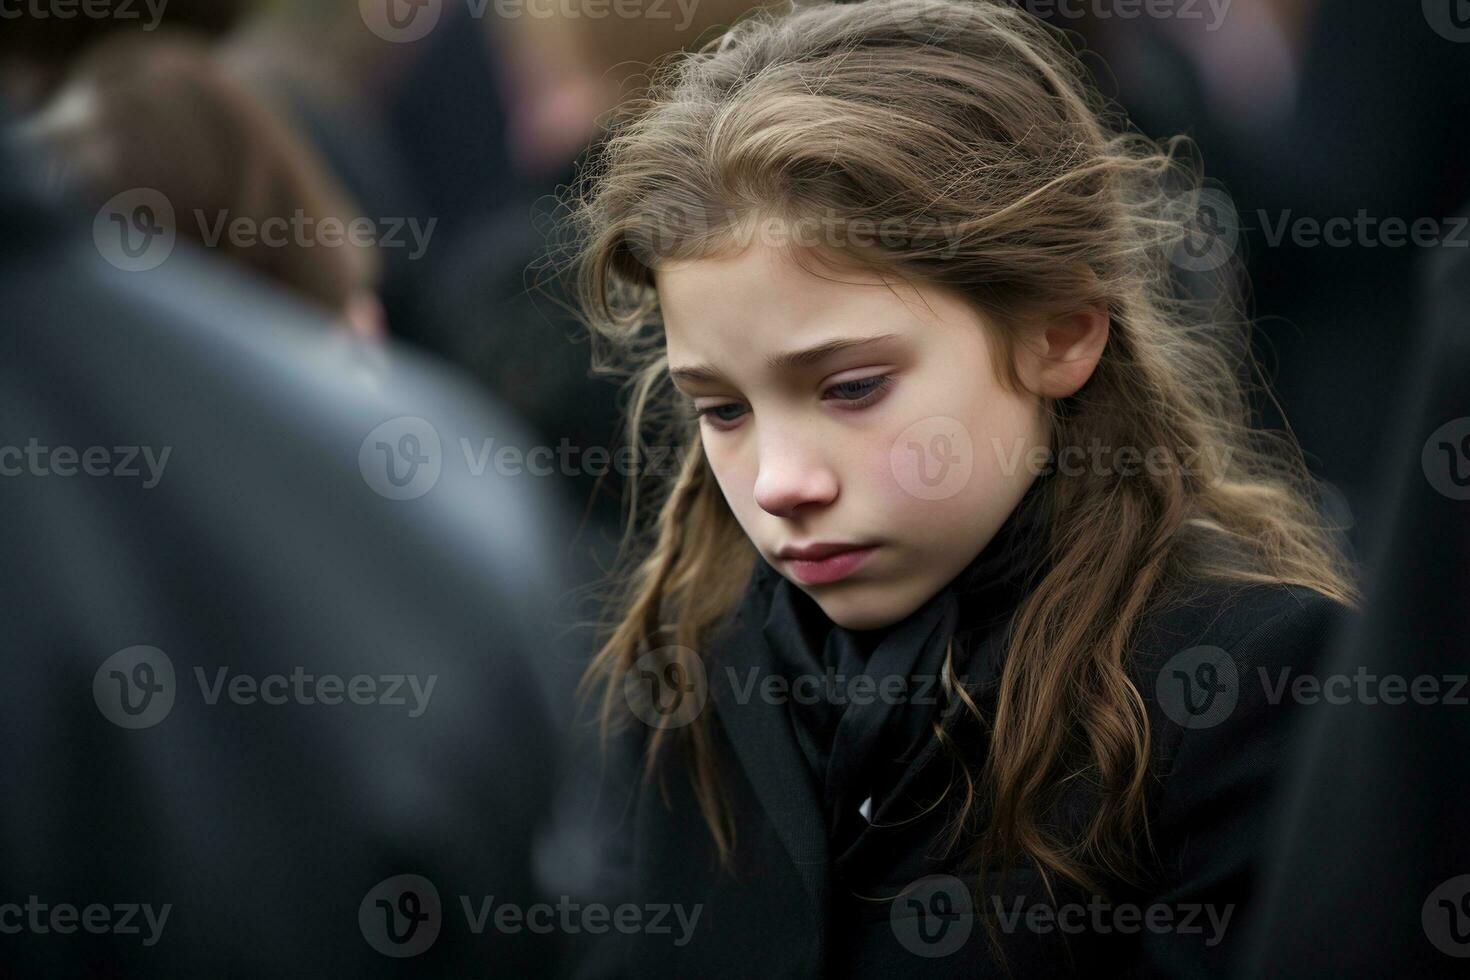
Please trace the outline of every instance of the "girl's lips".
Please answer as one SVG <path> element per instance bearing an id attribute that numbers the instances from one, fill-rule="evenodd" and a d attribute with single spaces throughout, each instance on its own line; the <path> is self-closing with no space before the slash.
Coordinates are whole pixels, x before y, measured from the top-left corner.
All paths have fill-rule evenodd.
<path id="1" fill-rule="evenodd" d="M 788 558 L 784 560 L 794 577 L 804 584 L 810 585 L 827 584 L 846 578 L 865 562 L 876 549 L 875 545 L 840 552 L 818 560 Z"/>

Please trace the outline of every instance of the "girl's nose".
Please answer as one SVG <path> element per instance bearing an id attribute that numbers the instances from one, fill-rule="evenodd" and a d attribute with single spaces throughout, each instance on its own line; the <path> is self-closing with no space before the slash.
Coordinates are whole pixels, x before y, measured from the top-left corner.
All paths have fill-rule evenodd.
<path id="1" fill-rule="evenodd" d="M 794 517 L 801 507 L 818 507 L 830 504 L 837 498 L 838 486 L 836 473 L 816 456 L 802 451 L 789 444 L 779 447 L 774 446 L 763 452 L 754 489 L 755 500 L 761 508 L 778 517 Z"/>

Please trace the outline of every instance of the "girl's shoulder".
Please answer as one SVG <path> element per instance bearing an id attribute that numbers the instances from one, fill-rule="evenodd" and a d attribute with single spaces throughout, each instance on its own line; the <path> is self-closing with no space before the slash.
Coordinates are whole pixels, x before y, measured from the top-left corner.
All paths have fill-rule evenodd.
<path id="1" fill-rule="evenodd" d="M 1331 688 L 1332 651 L 1350 630 L 1356 611 L 1336 599 L 1307 586 L 1278 583 L 1204 583 L 1144 617 L 1131 652 L 1130 671 L 1154 723 L 1157 750 L 1167 759 L 1177 756 L 1182 746 L 1209 743 L 1223 745 L 1269 732 L 1284 734 L 1304 706 L 1323 700 L 1322 691 Z"/>
<path id="2" fill-rule="evenodd" d="M 1245 583 L 1201 582 L 1185 593 L 1175 595 L 1144 614 L 1133 647 L 1134 671 L 1139 674 L 1156 673 L 1179 654 L 1198 647 L 1214 647 L 1255 664 L 1260 661 L 1286 662 L 1316 653 L 1352 619 L 1352 608 L 1309 586 L 1280 583 Z"/>

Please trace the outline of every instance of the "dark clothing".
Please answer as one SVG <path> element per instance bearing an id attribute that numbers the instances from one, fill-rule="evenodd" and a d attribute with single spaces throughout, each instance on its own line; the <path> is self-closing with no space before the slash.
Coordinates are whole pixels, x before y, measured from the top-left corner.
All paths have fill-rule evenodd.
<path id="1" fill-rule="evenodd" d="M 0 511 L 4 516 L 0 585 L 5 698 L 0 725 L 0 977 L 325 977 L 529 975 L 550 971 L 561 936 L 473 932 L 459 900 L 526 903 L 542 897 L 533 872 L 533 836 L 544 822 L 556 759 L 553 696 L 536 664 L 554 656 L 557 521 L 536 486 L 456 466 L 456 437 L 524 439 L 511 419 L 412 360 L 339 336 L 279 293 L 179 246 L 158 269 L 127 273 L 105 263 L 87 232 L 91 216 L 55 214 L 24 193 L 26 173 L 0 152 L 0 296 Z M 389 499 L 372 432 L 407 416 L 438 432 L 442 473 L 414 499 Z M 401 875 L 423 876 L 442 902 L 411 960 L 385 955 L 389 912 L 426 897 L 405 887 Z"/>
<path id="2" fill-rule="evenodd" d="M 782 699 L 763 697 L 748 681 L 783 670 L 780 658 L 750 623 L 764 623 L 763 589 L 753 588 L 710 646 L 717 652 L 708 673 L 716 743 L 736 828 L 735 876 L 721 872 L 689 780 L 676 768 L 666 772 L 667 806 L 656 781 L 638 784 L 621 826 L 629 901 L 703 907 L 689 935 L 630 934 L 609 939 L 582 977 L 1004 977 L 988 946 L 983 918 L 993 919 L 1007 966 L 1015 977 L 1081 975 L 1220 976 L 1235 957 L 1238 936 L 1255 912 L 1265 816 L 1296 714 L 1279 681 L 1315 669 L 1331 636 L 1346 624 L 1343 606 L 1301 586 L 1201 586 L 1141 625 L 1133 651 L 1132 676 L 1148 707 L 1156 767 L 1149 791 L 1150 828 L 1157 857 L 1138 886 L 1107 880 L 1105 897 L 1059 889 L 1055 903 L 1028 867 L 986 877 L 982 907 L 968 905 L 979 883 L 945 842 L 962 789 L 945 790 L 958 771 L 932 734 L 872 809 L 873 820 L 850 841 L 834 847 L 821 795 Z M 1002 643 L 1010 624 L 1007 619 L 970 639 L 968 683 L 987 719 L 993 717 Z M 982 758 L 987 732 L 968 712 L 958 712 L 951 736 L 973 758 Z M 1075 827 L 1090 803 L 1079 791 L 1058 809 L 1056 820 Z M 1185 678 L 1206 682 L 1206 689 L 1180 687 Z"/>
<path id="3" fill-rule="evenodd" d="M 1415 345 L 1414 368 L 1404 385 L 1383 458 L 1382 516 L 1370 553 L 1362 627 L 1334 654 L 1329 673 L 1355 679 L 1351 698 L 1320 701 L 1304 713 L 1303 752 L 1290 765 L 1276 842 L 1267 918 L 1260 925 L 1255 953 L 1239 976 L 1463 977 L 1470 952 L 1470 797 L 1462 771 L 1470 751 L 1470 619 L 1465 598 L 1470 592 L 1470 251 L 1442 252 L 1428 290 L 1428 335 Z M 1363 697 L 1356 688 L 1360 676 L 1368 679 Z"/>
<path id="4" fill-rule="evenodd" d="M 903 620 L 881 630 L 855 631 L 834 625 L 811 597 L 758 559 L 753 585 L 766 609 L 761 626 L 762 637 L 776 656 L 793 696 L 788 697 L 793 731 L 819 789 L 838 875 L 844 872 L 843 854 L 869 824 L 861 809 L 886 802 L 932 734 L 933 704 L 945 666 L 950 637 L 954 637 L 956 657 L 950 668 L 963 679 L 975 637 L 1001 624 L 1043 572 L 1041 541 L 1043 489 L 1049 476 L 1036 479 L 1002 528 L 953 581 Z"/>
<path id="5" fill-rule="evenodd" d="M 1197 140 L 1208 175 L 1233 201 L 1235 215 L 1211 216 L 1240 234 L 1235 249 L 1249 267 L 1254 350 L 1271 382 L 1271 397 L 1255 399 L 1264 428 L 1283 428 L 1283 414 L 1316 474 L 1334 483 L 1345 499 L 1334 504 L 1333 521 L 1349 524 L 1355 545 L 1371 527 L 1372 475 L 1380 468 L 1386 436 L 1382 405 L 1407 367 L 1405 340 L 1418 316 L 1413 267 L 1434 248 L 1416 244 L 1422 234 L 1449 251 L 1465 248 L 1467 229 L 1449 217 L 1470 190 L 1470 165 L 1461 128 L 1443 123 L 1470 113 L 1470 45 L 1435 32 L 1459 16 L 1460 1 L 1385 3 L 1378 0 L 1324 0 L 1273 4 L 1280 8 L 1311 9 L 1296 64 L 1297 80 L 1289 108 L 1280 118 L 1256 117 L 1210 99 L 1203 72 L 1186 55 L 1180 37 L 1194 32 L 1196 47 L 1219 48 L 1206 17 L 1105 18 L 1095 22 L 1100 82 L 1144 132 L 1158 139 L 1182 132 Z M 1394 235 L 1392 223 L 1428 224 L 1432 231 Z M 1244 65 L 1226 70 L 1241 88 L 1251 88 Z M 1078 22 L 1058 19 L 1060 27 L 1076 27 Z M 1251 15 L 1230 10 L 1230 19 Z"/>

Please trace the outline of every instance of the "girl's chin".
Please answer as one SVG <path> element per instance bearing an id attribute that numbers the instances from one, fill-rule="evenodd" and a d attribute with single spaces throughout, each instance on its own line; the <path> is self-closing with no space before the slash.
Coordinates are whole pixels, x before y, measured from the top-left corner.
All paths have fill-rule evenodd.
<path id="1" fill-rule="evenodd" d="M 854 631 L 862 631 L 886 628 L 903 619 L 920 606 L 924 600 L 906 602 L 899 598 L 902 590 L 894 588 L 892 583 L 854 583 L 843 583 L 846 587 L 839 590 L 828 587 L 807 590 L 815 602 L 835 625 Z"/>

